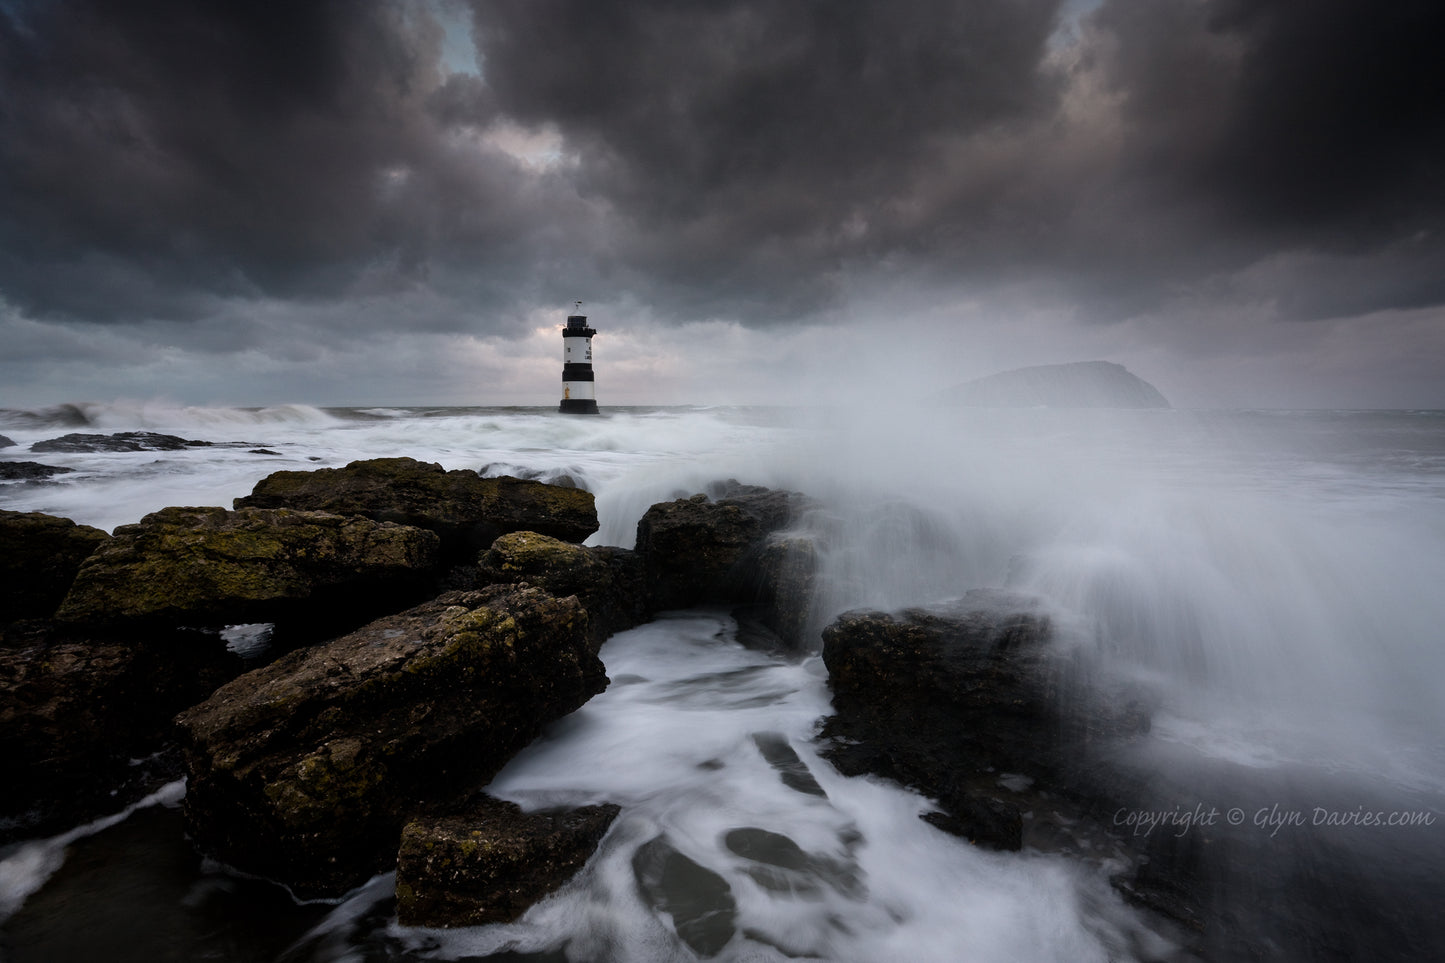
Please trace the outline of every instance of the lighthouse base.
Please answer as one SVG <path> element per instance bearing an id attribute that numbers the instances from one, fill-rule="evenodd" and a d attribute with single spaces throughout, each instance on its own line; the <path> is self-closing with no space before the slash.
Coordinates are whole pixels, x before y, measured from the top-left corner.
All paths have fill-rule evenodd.
<path id="1" fill-rule="evenodd" d="M 599 410 L 595 399 L 573 398 L 564 398 L 560 403 L 559 412 L 577 414 L 598 414 Z"/>

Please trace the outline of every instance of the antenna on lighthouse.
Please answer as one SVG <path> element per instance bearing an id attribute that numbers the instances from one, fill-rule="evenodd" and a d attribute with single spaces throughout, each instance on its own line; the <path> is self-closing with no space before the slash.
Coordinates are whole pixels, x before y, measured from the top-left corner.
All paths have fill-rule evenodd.
<path id="1" fill-rule="evenodd" d="M 576 312 L 568 317 L 563 332 L 564 358 L 563 377 L 564 393 L 558 410 L 563 413 L 598 413 L 591 360 L 592 356 L 590 339 L 597 332 L 588 326 L 586 316 L 580 314 L 581 300 L 576 302 Z"/>

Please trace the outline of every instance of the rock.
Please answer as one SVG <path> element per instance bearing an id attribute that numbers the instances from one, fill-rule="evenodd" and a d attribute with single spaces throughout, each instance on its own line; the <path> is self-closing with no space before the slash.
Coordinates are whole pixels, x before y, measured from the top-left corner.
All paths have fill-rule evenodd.
<path id="1" fill-rule="evenodd" d="M 0 624 L 24 618 L 48 618 L 53 614 L 69 590 L 83 561 L 111 537 L 105 531 L 78 524 L 68 519 L 35 512 L 27 513 L 0 510 Z"/>
<path id="2" fill-rule="evenodd" d="M 478 560 L 478 578 L 483 585 L 525 582 L 538 586 L 559 597 L 577 596 L 588 613 L 589 636 L 595 650 L 611 635 L 642 623 L 648 618 L 643 603 L 641 560 L 634 552 L 614 547 L 584 547 L 532 532 L 517 532 L 500 536 Z"/>
<path id="3" fill-rule="evenodd" d="M 509 477 L 483 478 L 471 470 L 445 471 L 439 464 L 423 463 L 410 458 L 383 458 L 349 463 L 345 468 L 277 472 L 261 480 L 250 495 L 235 500 L 235 507 L 278 508 L 325 511 L 411 525 L 435 531 L 442 539 L 444 556 L 455 561 L 469 561 L 504 533 L 529 530 L 570 542 L 580 542 L 598 529 L 594 497 L 588 492 Z"/>
<path id="4" fill-rule="evenodd" d="M 411 822 L 403 829 L 397 861 L 397 916 L 401 925 L 435 927 L 467 926 L 514 921 L 530 906 L 571 879 L 592 855 L 621 809 L 610 803 L 560 811 L 525 813 L 516 804 L 482 795 L 460 814 Z"/>
<path id="5" fill-rule="evenodd" d="M 736 931 L 737 903 L 730 886 L 721 875 L 699 864 L 675 848 L 666 836 L 658 836 L 638 848 L 631 862 L 641 895 L 657 911 L 668 915 L 679 938 L 697 955 L 704 958 L 715 956 L 730 942 Z"/>
<path id="6" fill-rule="evenodd" d="M 110 435 L 78 433 L 72 433 L 32 444 L 29 450 L 36 453 L 51 452 L 91 453 L 99 452 L 172 451 L 195 447 L 208 447 L 213 443 L 206 441 L 188 440 L 172 435 L 143 431 L 114 433 Z"/>
<path id="7" fill-rule="evenodd" d="M 498 586 L 478 591 L 450 593 L 325 644 L 297 651 L 240 677 L 178 717 L 189 780 L 184 812 L 191 836 L 204 851 L 243 870 L 285 883 L 303 898 L 340 895 L 395 862 L 399 831 L 412 816 L 451 801 L 457 793 L 486 782 L 549 722 L 579 707 L 608 684 L 605 672 L 586 640 L 586 615 L 577 599 L 559 599 L 533 587 Z"/>
<path id="8" fill-rule="evenodd" d="M 1118 364 L 1102 361 L 1027 367 L 1004 372 L 957 385 L 937 397 L 938 403 L 953 406 L 994 407 L 1107 408 L 1169 408 L 1170 404 L 1156 388 Z"/>
<path id="9" fill-rule="evenodd" d="M 18 444 L 8 437 L 0 434 L 0 448 L 14 447 Z"/>
<path id="10" fill-rule="evenodd" d="M 1092 744 L 1147 730 L 1149 713 L 1138 698 L 1117 692 L 1091 699 L 1081 684 L 1081 669 L 1050 650 L 1050 622 L 1033 599 L 999 592 L 973 592 L 954 605 L 905 611 L 900 617 L 869 611 L 845 613 L 823 631 L 823 660 L 828 669 L 835 711 L 823 733 L 834 741 L 827 756 L 846 774 L 873 772 L 914 787 L 939 800 L 948 815 L 932 819 L 935 824 L 993 848 L 1016 849 L 1022 844 L 1023 822 L 1006 794 L 993 791 L 1000 770 L 1056 783 L 1068 780 L 1060 774 Z"/>
<path id="11" fill-rule="evenodd" d="M 178 760 L 162 751 L 173 742 L 171 718 L 178 711 L 197 702 L 240 671 L 240 662 L 213 638 L 208 646 L 192 638 L 153 633 L 144 640 L 67 636 L 47 625 L 33 623 L 8 630 L 0 652 L 0 753 L 7 776 L 0 783 L 0 842 L 54 833 L 119 810 L 179 775 Z"/>
<path id="12" fill-rule="evenodd" d="M 748 581 L 758 601 L 734 612 L 741 624 L 754 619 L 777 639 L 783 649 L 801 651 L 817 637 L 812 630 L 819 561 L 815 542 L 811 536 L 773 534 L 766 539 L 756 556 L 753 578 Z"/>
<path id="13" fill-rule="evenodd" d="M 850 899 L 861 901 L 866 898 L 867 890 L 861 869 L 851 855 L 843 859 L 807 852 L 790 837 L 756 827 L 738 827 L 725 832 L 722 841 L 727 850 L 745 860 L 742 871 L 766 891 L 811 900 L 821 900 L 825 891 L 831 889 Z"/>
<path id="14" fill-rule="evenodd" d="M 708 601 L 735 599 L 740 593 L 738 563 L 751 550 L 757 548 L 764 534 L 757 518 L 736 505 L 713 504 L 704 493 L 688 498 L 652 505 L 639 521 L 635 546 L 643 561 L 650 609 L 684 608 Z"/>
<path id="15" fill-rule="evenodd" d="M 146 516 L 140 523 L 118 527 L 113 537 L 85 561 L 56 617 L 67 622 L 106 623 L 141 620 L 190 625 L 218 625 L 276 621 L 329 607 L 353 610 L 413 599 L 436 572 L 437 538 L 433 533 L 407 526 L 324 513 L 280 510 L 171 507 Z"/>
<path id="16" fill-rule="evenodd" d="M 0 462 L 0 480 L 22 480 L 47 478 L 57 474 L 72 473 L 74 469 L 57 466 L 48 466 L 40 463 L 28 461 L 18 462 Z"/>
<path id="17" fill-rule="evenodd" d="M 713 503 L 705 493 L 652 506 L 638 523 L 636 550 L 642 557 L 649 605 L 654 610 L 721 602 L 760 602 L 779 604 L 787 598 L 791 613 L 775 620 L 786 628 L 796 609 L 808 610 L 801 595 L 811 595 L 811 552 L 791 552 L 801 542 L 797 540 L 773 551 L 770 562 L 762 560 L 769 547 L 769 535 L 784 528 L 814 504 L 805 495 L 733 484 L 722 489 L 732 494 Z M 773 583 L 781 576 L 790 582 L 787 589 Z"/>

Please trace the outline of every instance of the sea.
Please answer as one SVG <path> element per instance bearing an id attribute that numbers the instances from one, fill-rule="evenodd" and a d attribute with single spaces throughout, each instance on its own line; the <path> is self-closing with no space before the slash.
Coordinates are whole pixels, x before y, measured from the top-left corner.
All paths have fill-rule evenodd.
<path id="1" fill-rule="evenodd" d="M 694 960 L 703 954 L 679 938 L 673 915 L 639 888 L 632 856 L 657 835 L 729 885 L 736 912 L 709 957 L 728 961 L 1180 961 L 1200 959 L 1445 960 L 1445 411 L 963 409 L 942 407 L 616 407 L 586 417 L 527 407 L 222 408 L 119 402 L 0 410 L 1 457 L 74 469 L 45 480 L 0 482 L 0 509 L 47 512 L 110 531 L 167 505 L 229 505 L 267 474 L 390 455 L 583 487 L 595 495 L 601 528 L 588 543 L 632 547 L 638 520 L 651 504 L 704 491 L 725 480 L 805 492 L 820 506 L 796 525 L 817 538 L 821 568 L 807 654 L 791 656 L 746 645 L 725 608 L 669 612 L 604 644 L 609 689 L 549 729 L 486 788 L 527 808 L 614 801 L 623 813 L 584 871 L 513 924 L 436 931 L 397 925 L 388 874 L 333 902 L 311 903 L 195 854 L 181 830 L 182 781 L 92 824 L 0 849 L 0 953 L 6 961 Z M 976 588 L 1004 588 L 1038 597 L 1056 629 L 1053 644 L 1103 677 L 1146 688 L 1157 706 L 1151 729 L 1111 764 L 1156 776 L 1153 795 L 1106 818 L 1106 832 L 1205 839 L 1211 812 L 1244 839 L 1213 886 L 1238 942 L 1206 942 L 1125 898 L 1109 879 L 1129 868 L 1089 837 L 1009 854 L 976 848 L 918 819 L 933 802 L 886 779 L 842 776 L 820 754 L 817 725 L 831 710 L 817 633 L 841 612 L 947 603 Z M 67 432 L 157 431 L 214 444 L 174 451 L 36 454 L 29 445 Z M 801 851 L 782 886 L 735 849 L 739 829 Z M 777 779 L 759 740 L 786 741 L 823 791 L 801 794 Z M 1345 894 L 1319 940 L 1318 893 Z M 232 645 L 256 645 L 257 627 L 236 627 Z"/>

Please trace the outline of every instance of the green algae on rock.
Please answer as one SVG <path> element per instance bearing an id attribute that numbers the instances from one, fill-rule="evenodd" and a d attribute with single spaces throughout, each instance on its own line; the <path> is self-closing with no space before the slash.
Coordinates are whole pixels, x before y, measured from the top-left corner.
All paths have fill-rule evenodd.
<path id="1" fill-rule="evenodd" d="M 452 592 L 323 645 L 292 653 L 236 679 L 178 717 L 189 778 L 185 809 L 189 831 L 201 849 L 238 868 L 285 883 L 303 898 L 338 896 L 395 861 L 400 828 L 420 811 L 429 811 L 489 779 L 547 723 L 579 707 L 608 684 L 604 669 L 586 641 L 587 615 L 575 598 L 560 599 L 528 586 L 496 586 L 478 591 Z"/>
<path id="2" fill-rule="evenodd" d="M 436 532 L 442 538 L 444 554 L 453 559 L 468 557 L 488 546 L 498 535 L 521 530 L 533 531 L 571 542 L 580 542 L 599 529 L 593 494 L 582 490 L 504 476 L 487 479 L 468 469 L 447 471 L 440 465 L 400 456 L 352 462 L 343 468 L 276 472 L 257 483 L 251 495 L 235 499 L 234 507 L 283 508 L 324 511 L 416 526 Z"/>
<path id="3" fill-rule="evenodd" d="M 528 582 L 560 597 L 576 595 L 588 612 L 590 637 L 595 649 L 611 635 L 646 621 L 640 556 L 629 550 L 608 546 L 584 547 L 534 532 L 513 532 L 500 537 L 479 557 L 478 578 L 488 584 Z"/>
<path id="4" fill-rule="evenodd" d="M 411 821 L 403 830 L 398 854 L 396 894 L 398 920 L 402 925 L 436 927 L 468 926 L 516 920 L 535 902 L 564 884 L 584 866 L 620 811 L 613 803 L 566 810 L 525 813 L 515 804 L 481 794 L 455 815 Z"/>
<path id="5" fill-rule="evenodd" d="M 67 622 L 102 623 L 149 621 L 197 625 L 274 621 L 343 594 L 365 599 L 376 594 L 404 596 L 427 583 L 437 567 L 438 536 L 418 528 L 318 512 L 250 508 L 232 512 L 216 507 L 171 507 L 148 515 L 137 524 L 118 527 L 114 536 L 84 562 L 56 617 Z"/>

